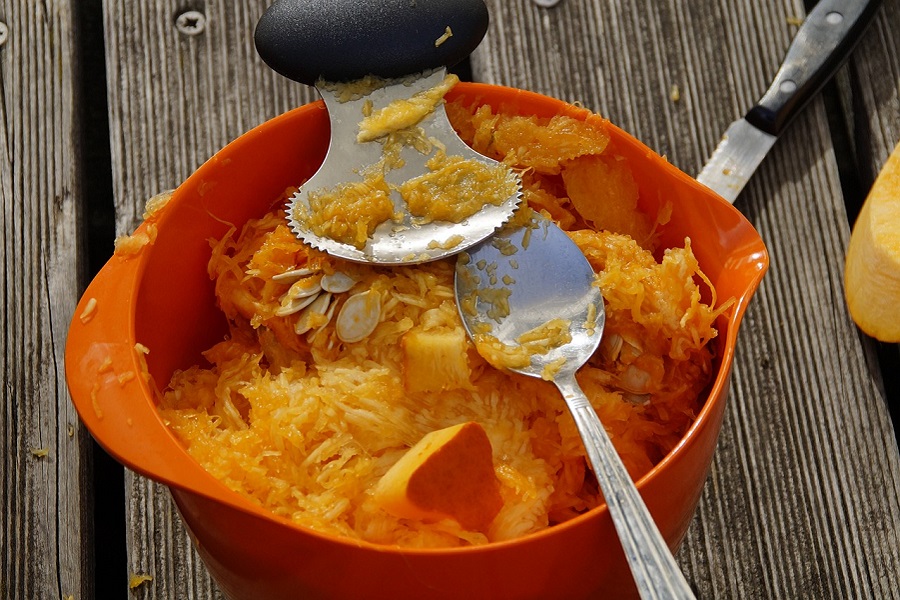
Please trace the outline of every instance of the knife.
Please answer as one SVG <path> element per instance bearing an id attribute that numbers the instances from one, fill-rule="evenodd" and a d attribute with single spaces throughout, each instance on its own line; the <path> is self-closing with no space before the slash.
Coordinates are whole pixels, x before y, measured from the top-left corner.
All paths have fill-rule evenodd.
<path id="1" fill-rule="evenodd" d="M 727 129 L 721 141 L 696 179 L 733 203 L 779 136 L 844 62 L 874 17 L 882 0 L 820 0 L 809 13 L 797 32 L 771 85 L 756 105 L 748 111 L 744 117 L 732 123 Z"/>

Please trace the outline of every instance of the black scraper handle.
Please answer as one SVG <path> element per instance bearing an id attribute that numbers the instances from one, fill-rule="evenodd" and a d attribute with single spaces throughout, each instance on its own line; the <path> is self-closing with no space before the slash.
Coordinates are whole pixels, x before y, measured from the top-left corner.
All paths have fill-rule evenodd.
<path id="1" fill-rule="evenodd" d="M 783 63 L 770 87 L 755 107 L 750 110 L 745 117 L 755 127 L 769 134 L 777 137 L 791 121 L 842 65 L 861 38 L 862 34 L 873 20 L 882 0 L 819 0 L 803 22 L 789 48 Z"/>
<path id="2" fill-rule="evenodd" d="M 291 79 L 310 85 L 321 79 L 331 82 L 345 82 L 371 75 L 387 78 L 396 78 L 453 65 L 465 59 L 480 43 L 488 27 L 489 15 L 483 0 L 276 0 L 265 12 L 255 28 L 255 43 L 259 55 L 273 70 Z"/>

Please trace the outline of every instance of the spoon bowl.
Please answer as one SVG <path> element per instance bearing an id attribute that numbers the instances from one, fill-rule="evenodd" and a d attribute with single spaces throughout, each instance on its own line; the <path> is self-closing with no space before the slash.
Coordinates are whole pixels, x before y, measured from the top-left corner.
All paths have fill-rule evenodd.
<path id="1" fill-rule="evenodd" d="M 599 346 L 605 321 L 603 298 L 592 267 L 577 245 L 556 225 L 536 212 L 528 222 L 507 225 L 493 237 L 473 247 L 458 258 L 455 279 L 456 299 L 464 326 L 481 354 L 496 367 L 552 381 L 560 391 L 573 417 L 585 447 L 589 462 L 602 491 L 641 598 L 694 598 L 693 594 L 590 402 L 578 384 L 575 375 Z"/>
<path id="2" fill-rule="evenodd" d="M 535 212 L 531 221 L 523 226 L 505 226 L 493 237 L 471 248 L 458 263 L 455 282 L 458 304 L 461 308 L 464 326 L 472 338 L 490 328 L 490 336 L 506 346 L 519 346 L 521 337 L 557 319 L 566 324 L 568 343 L 551 345 L 545 351 L 531 354 L 529 364 L 508 369 L 535 378 L 554 370 L 556 379 L 574 376 L 575 371 L 589 359 L 600 344 L 605 318 L 604 304 L 600 289 L 595 283 L 595 273 L 582 252 L 560 228 Z M 500 303 L 509 305 L 507 311 Z"/>

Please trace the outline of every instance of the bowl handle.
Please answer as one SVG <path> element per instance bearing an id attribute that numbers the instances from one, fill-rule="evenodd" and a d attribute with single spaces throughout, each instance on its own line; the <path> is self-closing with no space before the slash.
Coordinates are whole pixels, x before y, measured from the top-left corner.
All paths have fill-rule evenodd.
<path id="1" fill-rule="evenodd" d="M 100 445 L 115 458 L 130 468 L 154 479 L 203 493 L 203 489 L 212 477 L 190 458 L 169 429 L 164 424 L 152 402 L 158 392 L 146 368 L 143 349 L 135 340 L 135 300 L 144 263 L 139 254 L 128 256 L 114 255 L 101 270 L 88 287 L 77 306 L 68 331 L 65 356 L 66 380 L 72 400 L 82 421 Z"/>

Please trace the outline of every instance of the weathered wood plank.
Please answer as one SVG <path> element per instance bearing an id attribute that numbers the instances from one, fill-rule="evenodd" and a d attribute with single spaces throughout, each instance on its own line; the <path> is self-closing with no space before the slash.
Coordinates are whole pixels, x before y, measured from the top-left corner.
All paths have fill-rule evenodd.
<path id="1" fill-rule="evenodd" d="M 0 299 L 2 375 L 0 430 L 5 445 L 0 465 L 0 543 L 3 564 L 0 574 L 0 598 L 92 598 L 92 502 L 88 493 L 91 477 L 91 442 L 68 397 L 64 379 L 63 360 L 66 332 L 78 297 L 82 269 L 80 236 L 82 232 L 77 81 L 78 63 L 75 48 L 74 3 L 65 0 L 27 2 L 0 0 L 0 202 L 3 208 L 3 234 L 0 252 L 5 281 Z"/>
<path id="2" fill-rule="evenodd" d="M 129 233 L 140 221 L 145 201 L 160 191 L 175 187 L 221 147 L 258 124 L 314 98 L 314 93 L 307 87 L 285 80 L 266 67 L 256 55 L 252 35 L 255 25 L 269 3 L 262 0 L 243 1 L 213 0 L 201 4 L 160 0 L 132 3 L 104 0 L 104 21 L 107 56 L 112 160 L 117 234 Z M 129 472 L 126 477 L 129 571 L 154 577 L 134 592 L 138 598 L 206 598 L 221 597 L 195 552 L 165 487 Z"/>
<path id="3" fill-rule="evenodd" d="M 847 78 L 842 81 L 845 94 L 843 112 L 846 117 L 861 183 L 868 187 L 900 138 L 900 40 L 896 34 L 897 26 L 900 21 L 900 3 L 888 0 L 882 6 L 880 15 L 850 61 Z"/>
<path id="4" fill-rule="evenodd" d="M 202 10 L 190 10 L 181 2 L 157 0 L 133 6 L 105 0 L 104 4 L 114 189 L 117 212 L 117 232 L 130 232 L 141 219 L 144 203 L 152 195 L 177 185 L 220 148 L 244 132 L 266 120 L 306 102 L 313 97 L 307 87 L 285 80 L 266 67 L 256 54 L 252 36 L 256 22 L 268 3 L 261 0 L 237 2 L 221 0 L 202 3 Z M 193 29 L 178 30 L 178 21 L 183 17 Z M 198 24 L 190 25 L 193 12 Z"/>
<path id="5" fill-rule="evenodd" d="M 828 123 L 820 100 L 785 135 L 737 203 L 759 229 L 771 252 L 772 268 L 746 317 L 735 368 L 733 391 L 715 464 L 698 513 L 679 558 L 702 597 L 892 597 L 900 563 L 900 464 L 888 414 L 865 361 L 865 349 L 844 308 L 842 285 L 843 256 L 849 232 Z M 740 115 L 764 92 L 796 28 L 792 18 L 803 14 L 801 2 L 732 3 L 671 0 L 661 3 L 562 2 L 553 9 L 493 0 L 494 26 L 473 60 L 473 74 L 478 79 L 531 89 L 586 104 L 625 128 L 689 173 L 697 172 L 729 122 Z M 896 98 L 896 60 L 897 2 L 888 0 L 868 48 L 880 41 L 886 59 L 870 67 L 881 71 L 877 85 L 859 78 L 870 109 Z M 898 138 L 883 121 L 892 111 L 883 109 L 859 117 L 873 119 L 885 137 Z M 679 101 L 671 99 L 672 86 L 678 86 Z"/>

